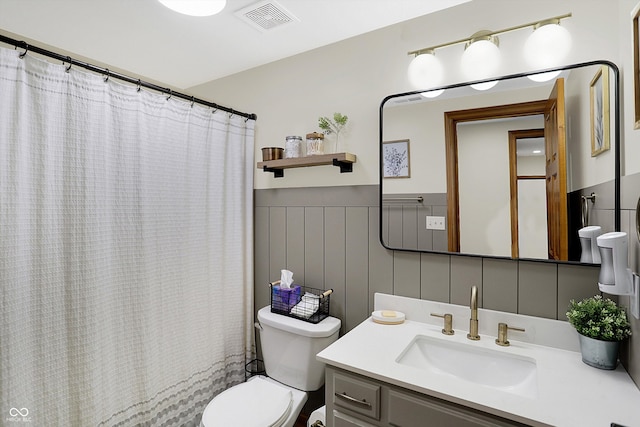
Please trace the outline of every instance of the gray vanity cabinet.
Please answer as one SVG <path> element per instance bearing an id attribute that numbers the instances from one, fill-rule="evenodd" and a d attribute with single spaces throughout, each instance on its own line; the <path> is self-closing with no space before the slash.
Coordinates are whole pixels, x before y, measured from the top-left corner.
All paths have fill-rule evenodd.
<path id="1" fill-rule="evenodd" d="M 326 366 L 326 400 L 327 408 L 326 415 L 328 427 L 443 427 L 455 427 L 524 426 L 519 423 L 456 404 L 408 390 L 334 367 Z"/>

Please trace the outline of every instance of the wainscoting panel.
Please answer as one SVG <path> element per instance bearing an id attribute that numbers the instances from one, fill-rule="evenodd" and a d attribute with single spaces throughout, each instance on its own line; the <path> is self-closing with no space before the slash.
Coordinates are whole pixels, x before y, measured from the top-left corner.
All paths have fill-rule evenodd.
<path id="1" fill-rule="evenodd" d="M 498 311 L 513 312 L 518 312 L 518 262 L 511 260 L 483 258 L 483 274 L 482 278 L 483 284 L 484 308 Z"/>
<path id="2" fill-rule="evenodd" d="M 369 278 L 369 207 L 346 207 L 346 229 L 345 240 L 346 248 L 345 261 L 346 259 L 345 270 L 346 281 L 349 285 L 345 290 L 345 307 L 349 307 L 345 314 L 344 322 L 346 330 L 350 330 L 364 319 L 370 315 L 369 306 L 368 284 Z"/>
<path id="3" fill-rule="evenodd" d="M 421 285 L 420 290 L 421 298 L 423 299 L 448 303 L 450 298 L 451 256 L 443 254 L 421 254 Z"/>
<path id="4" fill-rule="evenodd" d="M 539 317 L 543 317 L 557 319 L 558 295 L 558 287 L 557 264 L 553 263 L 545 263 L 529 261 L 520 261 L 518 275 L 518 313 Z M 591 281 L 585 283 L 585 288 L 589 288 L 593 295 L 598 292 L 597 281 L 597 273 Z M 570 302 L 567 300 L 565 306 Z"/>
<path id="5" fill-rule="evenodd" d="M 368 239 L 369 257 L 369 263 L 368 267 L 369 275 L 369 287 L 368 292 L 369 296 L 368 300 L 367 317 L 372 310 L 374 305 L 374 293 L 380 293 L 393 294 L 393 251 L 388 250 L 381 245 L 379 239 L 379 225 L 380 219 L 379 210 L 374 207 L 368 207 L 369 215 L 369 221 L 368 225 L 369 233 Z M 374 204 L 378 203 L 374 201 Z"/>
<path id="6" fill-rule="evenodd" d="M 570 299 L 578 299 L 598 293 L 597 280 L 599 269 L 595 267 L 539 262 L 388 250 L 379 243 L 378 186 L 353 186 L 349 187 L 332 187 L 255 190 L 255 310 L 269 304 L 268 281 L 280 279 L 280 270 L 284 268 L 294 271 L 294 282 L 316 288 L 334 289 L 331 299 L 331 314 L 343 320 L 343 334 L 368 317 L 373 309 L 373 294 L 379 292 L 465 305 L 469 304 L 470 287 L 475 284 L 479 290 L 479 305 L 485 308 L 563 320 Z M 434 206 L 429 211 L 441 216 Z"/>
<path id="7" fill-rule="evenodd" d="M 390 247 L 400 247 L 411 250 L 424 250 L 447 251 L 447 231 L 426 229 L 426 216 L 438 216 L 447 217 L 446 194 L 438 193 L 409 193 L 399 195 L 399 199 L 394 196 L 385 197 L 383 207 L 386 219 L 383 225 L 383 234 Z M 421 198 L 421 203 L 417 200 Z"/>
<path id="8" fill-rule="evenodd" d="M 324 237 L 325 279 L 324 286 L 319 282 L 317 287 L 326 289 L 331 288 L 335 290 L 331 297 L 331 314 L 346 322 L 346 211 L 346 207 L 325 207 Z M 350 287 L 356 287 L 357 283 L 351 284 L 350 282 Z M 342 330 L 346 330 L 344 322 Z"/>

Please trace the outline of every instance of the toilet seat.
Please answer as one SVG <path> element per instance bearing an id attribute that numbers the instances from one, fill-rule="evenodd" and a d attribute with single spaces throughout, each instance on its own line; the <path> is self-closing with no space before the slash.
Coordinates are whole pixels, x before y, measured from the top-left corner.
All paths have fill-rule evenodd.
<path id="1" fill-rule="evenodd" d="M 279 427 L 286 421 L 292 409 L 293 401 L 291 390 L 260 377 L 255 377 L 249 381 L 230 388 L 216 396 L 207 406 L 203 414 L 201 424 L 205 427 L 229 426 L 236 425 L 246 427 Z"/>

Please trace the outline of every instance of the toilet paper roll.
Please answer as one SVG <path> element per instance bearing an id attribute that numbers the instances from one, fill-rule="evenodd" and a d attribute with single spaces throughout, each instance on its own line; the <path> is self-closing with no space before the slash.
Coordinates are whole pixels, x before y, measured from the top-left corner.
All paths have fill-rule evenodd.
<path id="1" fill-rule="evenodd" d="M 322 406 L 322 407 L 317 409 L 310 414 L 307 424 L 307 427 L 311 427 L 316 421 L 321 421 L 323 425 L 327 426 L 326 425 L 326 406 Z"/>

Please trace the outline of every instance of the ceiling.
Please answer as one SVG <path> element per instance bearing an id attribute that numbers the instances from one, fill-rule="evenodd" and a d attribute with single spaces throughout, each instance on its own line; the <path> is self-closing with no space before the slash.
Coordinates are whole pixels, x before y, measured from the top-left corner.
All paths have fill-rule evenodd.
<path id="1" fill-rule="evenodd" d="M 8 32 L 94 61 L 99 65 L 121 70 L 180 89 L 184 89 L 400 22 L 470 1 L 468 0 L 228 0 L 226 8 L 219 14 L 208 17 L 192 17 L 175 13 L 153 0 L 0 0 L 0 31 Z M 265 31 L 245 22 L 237 12 L 253 6 L 283 11 L 291 20 L 287 23 Z"/>

